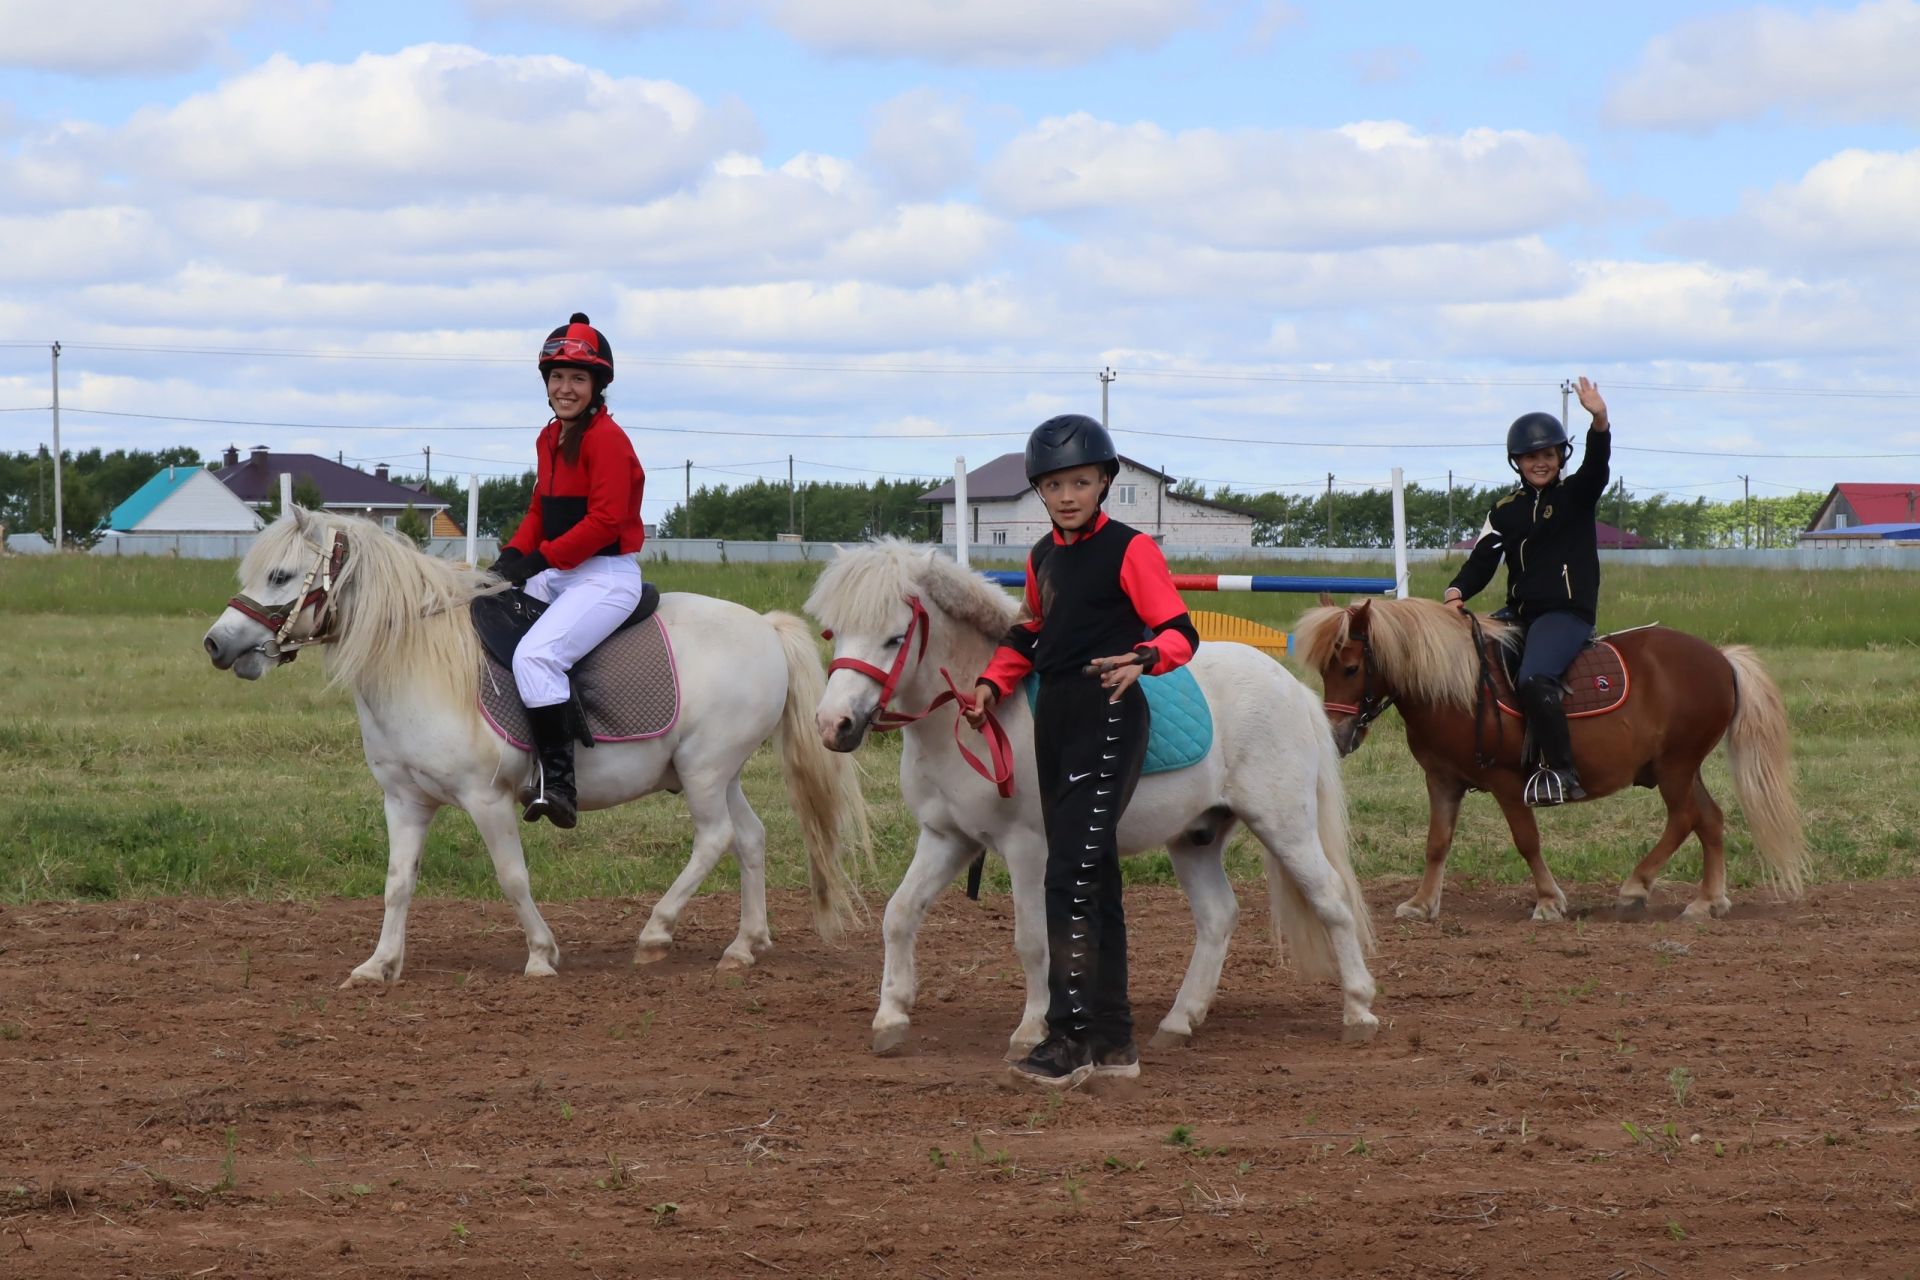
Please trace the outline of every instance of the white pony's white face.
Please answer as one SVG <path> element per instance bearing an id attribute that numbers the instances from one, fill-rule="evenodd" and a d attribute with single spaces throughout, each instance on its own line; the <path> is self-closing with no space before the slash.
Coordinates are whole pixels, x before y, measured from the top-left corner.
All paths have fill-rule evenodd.
<path id="1" fill-rule="evenodd" d="M 861 745 L 875 715 L 881 710 L 882 681 L 857 669 L 843 668 L 830 671 L 822 698 L 816 710 L 816 727 L 827 749 L 850 753 Z M 865 663 L 883 673 L 890 672 L 908 638 L 914 615 L 903 600 L 886 624 L 851 634 L 835 631 L 832 635 L 834 661 L 848 659 Z M 911 655 L 902 676 L 903 681 L 911 677 Z"/>
<path id="2" fill-rule="evenodd" d="M 218 670 L 231 670 L 242 679 L 257 680 L 282 663 L 283 656 L 275 640 L 276 628 L 236 606 L 245 603 L 256 613 L 277 616 L 294 605 L 308 574 L 322 552 L 309 538 L 322 534 L 318 522 L 307 519 L 296 507 L 291 518 L 283 517 L 267 530 L 239 567 L 240 590 L 204 635 L 203 647 Z M 318 625 L 318 603 L 302 608 L 289 639 L 306 639 Z"/>

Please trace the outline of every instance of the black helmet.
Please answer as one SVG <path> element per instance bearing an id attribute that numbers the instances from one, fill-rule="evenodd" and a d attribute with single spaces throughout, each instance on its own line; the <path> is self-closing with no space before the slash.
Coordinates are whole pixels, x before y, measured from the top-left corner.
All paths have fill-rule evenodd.
<path id="1" fill-rule="evenodd" d="M 1081 414 L 1067 414 L 1054 417 L 1036 427 L 1030 435 L 1025 448 L 1025 468 L 1030 484 L 1049 472 L 1090 464 L 1099 465 L 1109 478 L 1117 475 L 1119 468 L 1118 455 L 1109 433 L 1098 421 Z"/>
<path id="2" fill-rule="evenodd" d="M 554 328 L 543 345 L 538 364 L 540 375 L 544 382 L 552 368 L 559 367 L 584 369 L 592 377 L 596 392 L 602 392 L 614 379 L 613 354 L 605 335 L 592 326 L 586 313 L 573 313 L 568 324 Z"/>
<path id="3" fill-rule="evenodd" d="M 1535 412 L 1523 415 L 1512 422 L 1507 434 L 1507 452 L 1510 466 L 1518 473 L 1517 459 L 1526 454 L 1542 449 L 1556 446 L 1560 447 L 1563 463 L 1572 455 L 1573 449 L 1565 429 L 1559 418 L 1549 413 Z"/>

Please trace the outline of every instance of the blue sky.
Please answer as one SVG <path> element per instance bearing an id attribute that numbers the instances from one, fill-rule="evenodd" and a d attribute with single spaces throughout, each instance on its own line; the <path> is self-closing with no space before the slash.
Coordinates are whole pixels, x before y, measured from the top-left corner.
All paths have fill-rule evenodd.
<path id="1" fill-rule="evenodd" d="M 1615 405 L 1621 472 L 1633 487 L 1732 497 L 1747 473 L 1761 492 L 1920 471 L 1909 297 L 1920 243 L 1920 4 L 1882 0 L 1849 7 L 1313 5 L 1249 0 L 890 0 L 450 0 L 398 7 L 347 0 L 101 0 L 83 21 L 55 0 L 16 0 L 0 21 L 0 339 L 28 345 L 61 338 L 68 447 L 258 444 L 409 464 L 428 443 L 447 468 L 518 469 L 544 416 L 529 353 L 574 308 L 592 311 L 623 360 L 613 403 L 655 475 L 648 514 L 664 512 L 690 459 L 701 481 L 784 472 L 789 452 L 811 477 L 946 472 L 957 452 L 984 462 L 1050 412 L 1098 407 L 1097 368 L 1115 366 L 1114 425 L 1129 453 L 1216 484 L 1367 484 L 1400 464 L 1411 478 L 1501 476 L 1497 439 L 1516 413 L 1557 404 L 1560 379 L 1590 372 Z M 0 347 L 0 410 L 1 448 L 32 448 L 46 437 L 45 347 Z"/>

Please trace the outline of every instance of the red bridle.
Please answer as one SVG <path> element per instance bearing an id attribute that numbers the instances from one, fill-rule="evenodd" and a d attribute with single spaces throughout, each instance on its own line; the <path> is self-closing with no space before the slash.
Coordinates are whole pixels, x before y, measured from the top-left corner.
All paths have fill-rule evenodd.
<path id="1" fill-rule="evenodd" d="M 956 705 L 954 736 L 959 753 L 980 776 L 993 784 L 1004 799 L 1014 795 L 1014 775 L 1011 744 L 1006 731 L 990 710 L 981 731 L 988 743 L 991 767 L 969 750 L 961 734 L 965 713 L 975 708 L 975 700 L 960 689 L 946 667 L 938 669 L 949 688 L 916 714 L 899 713 L 888 708 L 905 671 L 909 656 L 917 647 L 916 662 L 924 658 L 928 642 L 929 615 L 918 596 L 906 597 L 911 616 L 891 668 L 884 671 L 874 664 L 852 657 L 836 657 L 829 665 L 828 674 L 847 669 L 879 682 L 880 694 L 869 727 L 877 733 L 898 730 L 922 720 L 949 701 Z"/>

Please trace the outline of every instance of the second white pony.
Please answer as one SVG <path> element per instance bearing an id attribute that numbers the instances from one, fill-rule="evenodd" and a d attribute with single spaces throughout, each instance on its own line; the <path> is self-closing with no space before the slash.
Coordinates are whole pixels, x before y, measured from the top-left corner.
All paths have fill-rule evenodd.
<path id="1" fill-rule="evenodd" d="M 1347 1039 L 1370 1039 L 1379 1025 L 1370 1007 L 1376 990 L 1364 957 L 1373 944 L 1369 914 L 1348 858 L 1345 804 L 1338 757 L 1320 701 L 1275 661 L 1244 645 L 1203 645 L 1191 666 L 1212 709 L 1216 735 L 1207 757 L 1188 768 L 1143 777 L 1118 833 L 1123 855 L 1166 846 L 1193 913 L 1197 939 L 1186 977 L 1151 1043 L 1162 1048 L 1186 1043 L 1215 997 L 1238 908 L 1223 852 L 1236 825 L 1244 822 L 1263 845 L 1274 931 L 1305 977 L 1340 981 Z M 917 989 L 913 951 L 916 934 L 933 900 L 984 846 L 996 850 L 1008 864 L 1013 886 L 1016 948 L 1027 980 L 1024 1013 L 1008 1047 L 1012 1058 L 1026 1054 L 1046 1033 L 1048 946 L 1042 901 L 1046 847 L 1034 767 L 1032 720 L 1024 698 L 1014 696 L 997 709 L 1014 749 L 1015 792 L 1008 800 L 963 761 L 947 709 L 905 728 L 900 786 L 920 826 L 915 857 L 884 913 L 885 963 L 872 1047 L 883 1054 L 905 1043 Z M 911 715 L 946 689 L 943 667 L 967 690 L 1014 617 L 1016 605 L 1005 592 L 933 551 L 885 538 L 841 555 L 823 572 L 806 607 L 833 635 L 835 654 L 890 671 L 903 651 L 891 710 Z M 825 745 L 840 752 L 857 749 L 881 707 L 881 684 L 854 669 L 831 673 L 815 719 Z"/>

